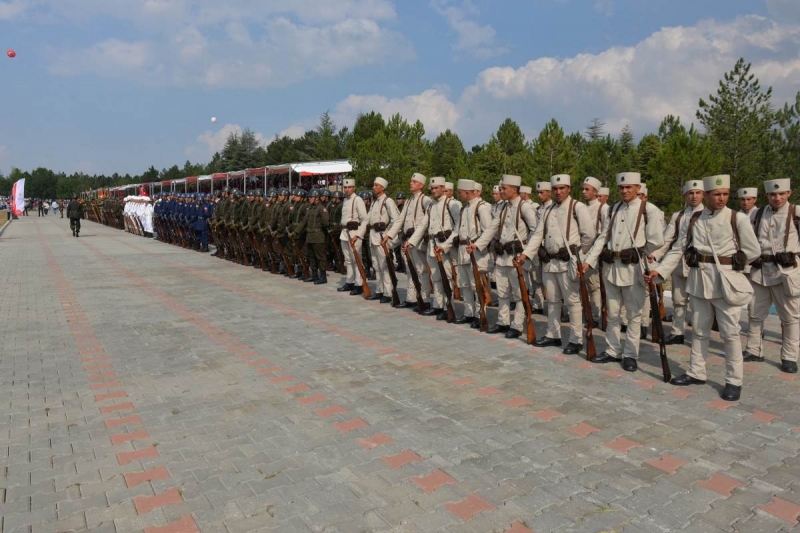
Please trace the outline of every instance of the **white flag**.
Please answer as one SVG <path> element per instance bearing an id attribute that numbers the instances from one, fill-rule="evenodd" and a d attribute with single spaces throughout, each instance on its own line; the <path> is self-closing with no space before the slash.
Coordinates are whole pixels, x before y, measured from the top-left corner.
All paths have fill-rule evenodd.
<path id="1" fill-rule="evenodd" d="M 22 216 L 25 205 L 25 196 L 24 192 L 25 186 L 25 179 L 23 178 L 17 181 L 13 186 L 12 193 L 12 210 L 15 215 Z"/>

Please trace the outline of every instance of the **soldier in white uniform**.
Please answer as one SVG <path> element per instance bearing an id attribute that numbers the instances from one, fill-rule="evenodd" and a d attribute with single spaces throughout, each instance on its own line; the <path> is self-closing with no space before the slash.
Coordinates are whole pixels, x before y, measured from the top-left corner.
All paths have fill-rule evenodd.
<path id="1" fill-rule="evenodd" d="M 435 251 L 441 252 L 443 264 L 449 281 L 452 288 L 452 275 L 450 269 L 450 251 L 453 247 L 453 243 L 457 235 L 454 230 L 457 226 L 457 222 L 450 208 L 450 200 L 445 193 L 445 177 L 432 177 L 430 181 L 430 189 L 434 199 L 417 223 L 413 234 L 405 245 L 414 248 L 427 241 L 427 260 L 433 286 L 433 292 L 431 300 L 431 308 L 421 314 L 428 316 L 436 316 L 437 320 L 444 320 L 448 317 L 445 310 L 446 300 L 443 281 L 441 276 Z"/>
<path id="2" fill-rule="evenodd" d="M 752 310 L 750 315 L 747 345 L 743 361 L 764 362 L 762 342 L 763 324 L 769 313 L 771 304 L 775 306 L 782 325 L 781 368 L 786 373 L 796 373 L 798 357 L 800 353 L 800 269 L 797 265 L 797 257 L 800 252 L 800 240 L 798 236 L 798 224 L 800 220 L 800 206 L 790 205 L 789 200 L 792 193 L 790 179 L 777 179 L 763 182 L 769 204 L 758 209 L 754 217 L 755 234 L 759 242 L 761 257 L 752 264 L 750 280 L 754 290 Z"/>
<path id="3" fill-rule="evenodd" d="M 688 226 L 689 222 L 694 215 L 703 211 L 704 189 L 702 179 L 688 181 L 683 188 L 686 208 L 673 214 L 665 231 L 664 238 L 665 244 L 650 256 L 651 261 L 661 261 L 677 241 L 682 231 Z M 682 260 L 678 267 L 673 271 L 671 279 L 673 312 L 672 321 L 672 328 L 669 336 L 665 340 L 665 344 L 684 344 L 684 339 L 688 298 L 686 294 L 686 286 L 689 268 Z"/>
<path id="4" fill-rule="evenodd" d="M 756 205 L 758 193 L 758 189 L 754 187 L 750 188 L 740 188 L 737 192 L 737 197 L 739 201 L 740 208 L 740 212 L 749 215 L 752 221 L 757 209 Z"/>
<path id="5" fill-rule="evenodd" d="M 367 219 L 369 233 L 371 254 L 376 274 L 377 287 L 375 291 L 367 300 L 380 300 L 380 303 L 391 303 L 392 285 L 387 264 L 387 257 L 381 244 L 386 232 L 399 218 L 399 213 L 395 201 L 385 194 L 385 190 L 388 186 L 388 181 L 381 177 L 376 177 L 373 184 L 373 191 L 376 197 L 370 208 Z M 392 249 L 395 242 L 387 243 L 387 249 Z M 390 256 L 388 260 L 393 260 Z"/>
<path id="6" fill-rule="evenodd" d="M 607 205 L 609 197 L 610 191 L 608 187 L 601 187 L 599 190 L 598 199 L 603 205 Z"/>
<path id="7" fill-rule="evenodd" d="M 337 289 L 338 292 L 348 292 L 352 295 L 363 294 L 362 277 L 357 267 L 353 249 L 359 250 L 366 227 L 367 212 L 363 199 L 355 193 L 355 179 L 348 178 L 343 180 L 344 194 L 341 222 L 342 230 L 340 234 L 340 243 L 345 261 L 346 269 L 346 277 L 345 284 Z"/>
<path id="8" fill-rule="evenodd" d="M 725 349 L 726 369 L 725 386 L 720 396 L 727 401 L 738 401 L 742 392 L 743 368 L 739 321 L 741 306 L 749 301 L 753 290 L 743 271 L 746 265 L 758 258 L 761 250 L 748 216 L 727 208 L 730 192 L 730 177 L 726 175 L 704 177 L 706 207 L 696 221 L 684 230 L 677 242 L 662 260 L 647 276 L 651 280 L 668 275 L 679 266 L 684 257 L 690 268 L 687 284 L 687 291 L 691 300 L 693 332 L 690 367 L 686 374 L 673 379 L 671 383 L 680 386 L 705 383 L 707 378 L 705 361 L 713 318 L 716 317 Z"/>
<path id="9" fill-rule="evenodd" d="M 577 266 L 580 262 L 580 255 L 586 253 L 591 247 L 596 235 L 587 207 L 582 203 L 570 198 L 571 179 L 568 174 L 553 175 L 550 182 L 555 200 L 544 212 L 543 216 L 523 252 L 516 260 L 523 263 L 528 257 L 539 256 L 543 263 L 542 267 L 548 305 L 548 328 L 546 336 L 534 342 L 535 347 L 562 346 L 560 319 L 563 299 L 569 311 L 570 333 L 568 343 L 562 352 L 566 354 L 576 354 L 583 348 L 583 320 L 579 281 L 577 274 Z M 570 274 L 569 263 L 574 261 L 575 268 Z"/>
<path id="10" fill-rule="evenodd" d="M 651 305 L 648 293 L 645 298 L 642 313 L 640 339 L 646 339 L 651 323 Z M 648 208 L 655 207 L 660 218 L 662 227 L 666 226 L 665 216 L 662 210 L 648 201 L 648 192 L 646 183 L 642 183 L 640 192 L 638 196 L 643 201 L 647 203 Z M 623 319 L 623 324 L 627 327 L 627 322 Z"/>
<path id="11" fill-rule="evenodd" d="M 464 203 L 459 218 L 458 235 L 457 240 L 458 250 L 455 254 L 458 267 L 458 283 L 464 304 L 464 314 L 455 321 L 456 325 L 469 323 L 473 329 L 480 329 L 479 308 L 479 300 L 477 294 L 470 255 L 467 251 L 467 247 L 476 241 L 480 236 L 492 223 L 491 209 L 489 205 L 480 198 L 480 185 L 471 180 L 461 179 L 457 181 L 459 197 Z M 475 250 L 474 254 L 482 283 L 487 283 L 488 254 Z"/>
<path id="12" fill-rule="evenodd" d="M 582 195 L 586 203 L 593 226 L 595 235 L 599 234 L 608 212 L 608 205 L 600 201 L 599 197 L 599 193 L 603 188 L 601 182 L 597 179 L 593 177 L 586 177 L 582 186 Z M 602 305 L 600 270 L 590 269 L 585 276 L 595 325 L 601 323 Z"/>
<path id="13" fill-rule="evenodd" d="M 387 232 L 384 238 L 384 243 L 401 236 L 405 242 L 412 236 L 418 223 L 425 214 L 430 203 L 430 198 L 424 195 L 422 191 L 427 181 L 427 177 L 419 173 L 414 173 L 411 178 L 410 185 L 411 196 L 405 203 L 403 213 Z M 428 300 L 430 277 L 428 272 L 426 255 L 427 249 L 427 242 L 422 241 L 419 246 L 409 247 L 407 241 L 403 246 L 404 251 L 408 251 L 420 281 L 421 295 L 423 301 Z M 398 308 L 416 308 L 417 291 L 409 274 L 407 286 L 406 301 Z M 411 264 L 406 266 L 411 269 Z"/>
<path id="14" fill-rule="evenodd" d="M 504 203 L 500 191 L 500 185 L 494 185 L 492 191 L 492 197 L 494 202 L 491 207 L 491 213 L 493 218 L 498 216 L 503 207 Z"/>
<path id="15" fill-rule="evenodd" d="M 495 325 L 486 332 L 491 334 L 505 333 L 507 338 L 518 338 L 524 328 L 525 314 L 522 304 L 522 298 L 514 260 L 522 251 L 529 238 L 529 229 L 536 226 L 536 212 L 522 201 L 518 194 L 521 183 L 521 176 L 503 175 L 501 195 L 506 203 L 501 213 L 493 221 L 491 226 L 485 230 L 478 240 L 467 248 L 467 253 L 475 251 L 485 251 L 491 242 L 497 254 L 495 271 L 497 289 L 499 300 L 498 318 Z M 511 320 L 510 305 L 512 301 L 516 303 L 513 321 Z"/>
<path id="16" fill-rule="evenodd" d="M 582 266 L 584 273 L 591 268 L 596 268 L 601 257 L 605 264 L 603 270 L 607 301 L 608 327 L 606 332 L 607 350 L 592 360 L 595 364 L 621 360 L 623 369 L 630 372 L 637 371 L 638 364 L 642 311 L 647 293 L 642 275 L 646 256 L 663 245 L 663 225 L 656 207 L 641 201 L 637 196 L 641 185 L 641 175 L 634 172 L 625 172 L 616 175 L 616 182 L 623 201 L 610 208 L 606 222 Z M 621 307 L 625 306 L 628 324 L 625 342 L 620 340 L 621 320 Z"/>
<path id="17" fill-rule="evenodd" d="M 535 300 L 535 285 L 542 282 L 541 277 L 537 275 L 540 272 L 538 255 L 530 258 L 522 264 L 525 275 L 526 286 L 527 286 L 532 307 L 535 311 L 542 312 L 543 303 L 536 305 Z M 520 196 L 524 202 L 537 211 L 540 205 L 532 200 L 532 187 L 524 185 L 520 187 Z M 529 228 L 531 234 L 537 228 Z"/>
<path id="18" fill-rule="evenodd" d="M 531 306 L 534 314 L 544 314 L 545 300 L 542 263 L 536 253 L 531 259 L 531 264 L 529 292 L 531 297 Z M 537 223 L 542 220 L 544 212 L 554 203 L 551 198 L 552 190 L 551 182 L 536 182 L 536 194 L 541 203 L 535 207 L 537 218 Z"/>

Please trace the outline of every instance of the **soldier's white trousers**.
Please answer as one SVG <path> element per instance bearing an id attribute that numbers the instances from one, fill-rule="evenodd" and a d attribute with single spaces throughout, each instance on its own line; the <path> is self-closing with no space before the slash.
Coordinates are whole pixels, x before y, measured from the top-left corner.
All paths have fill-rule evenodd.
<path id="1" fill-rule="evenodd" d="M 392 286 L 391 279 L 387 265 L 387 259 L 382 246 L 380 245 L 370 245 L 373 268 L 375 269 L 376 279 L 376 293 L 389 297 L 391 296 Z"/>
<path id="2" fill-rule="evenodd" d="M 351 283 L 357 286 L 361 286 L 363 281 L 356 265 L 355 256 L 352 248 L 348 240 L 340 240 L 342 250 L 346 268 L 346 283 Z M 356 244 L 360 246 L 360 242 Z"/>
<path id="3" fill-rule="evenodd" d="M 617 286 L 612 283 L 606 283 L 607 315 L 607 322 L 606 339 L 608 344 L 607 353 L 616 357 L 627 357 L 638 359 L 641 330 L 641 323 L 642 311 L 646 297 L 646 288 L 641 284 L 635 282 L 632 286 L 622 287 Z M 626 339 L 623 343 L 620 338 L 622 320 L 621 309 L 624 305 L 627 323 Z"/>
<path id="4" fill-rule="evenodd" d="M 730 306 L 722 298 L 709 300 L 689 295 L 690 303 L 692 310 L 692 321 L 693 331 L 690 358 L 690 367 L 687 374 L 697 379 L 707 380 L 705 359 L 708 352 L 710 334 L 713 321 L 716 316 L 720 334 L 724 344 L 726 367 L 726 383 L 741 387 L 743 378 L 743 359 L 740 335 L 739 319 L 741 312 L 741 306 Z"/>
<path id="5" fill-rule="evenodd" d="M 427 247 L 423 246 L 421 251 L 416 247 L 409 247 L 408 252 L 413 263 L 413 267 L 416 271 L 420 281 L 421 291 L 421 296 L 423 301 L 427 301 L 429 297 L 429 291 L 430 279 L 427 267 L 427 259 L 425 254 Z M 406 301 L 411 302 L 416 302 L 417 292 L 410 274 L 407 277 L 407 286 Z M 412 268 L 408 264 L 407 268 Z"/>
<path id="6" fill-rule="evenodd" d="M 672 298 L 673 313 L 671 334 L 683 336 L 685 331 L 687 309 L 688 299 L 686 291 L 686 286 L 687 278 L 673 274 L 671 278 L 672 282 Z"/>
<path id="7" fill-rule="evenodd" d="M 502 325 L 509 325 L 514 329 L 520 331 L 524 331 L 525 313 L 522 303 L 522 298 L 516 268 L 512 266 L 501 266 L 497 265 L 495 269 L 496 281 L 499 303 L 497 324 Z M 510 304 L 513 300 L 516 304 L 513 321 L 511 321 Z"/>
<path id="8" fill-rule="evenodd" d="M 770 307 L 774 304 L 781 322 L 782 332 L 781 359 L 797 362 L 800 354 L 800 297 L 792 297 L 784 289 L 782 284 L 767 287 L 756 283 L 751 283 L 754 290 L 753 298 L 750 305 L 750 315 L 748 337 L 746 351 L 754 355 L 762 356 L 762 335 L 764 319 L 768 318 Z"/>
<path id="9" fill-rule="evenodd" d="M 464 317 L 474 317 L 478 315 L 479 306 L 471 262 L 470 264 L 458 265 L 458 285 L 460 289 L 464 307 Z"/>
<path id="10" fill-rule="evenodd" d="M 601 281 L 599 271 L 591 268 L 585 273 L 585 278 L 589 295 L 590 304 L 591 306 L 592 316 L 596 318 L 601 318 L 602 312 L 602 308 Z M 598 327 L 600 325 L 594 325 Z"/>
<path id="11" fill-rule="evenodd" d="M 427 258 L 429 269 L 430 267 L 431 280 L 433 287 L 433 293 L 431 299 L 431 307 L 438 309 L 443 309 L 446 304 L 446 297 L 444 291 L 444 285 L 439 268 L 437 257 L 428 255 Z M 453 290 L 450 254 L 442 252 L 442 261 L 452 293 Z"/>
<path id="12" fill-rule="evenodd" d="M 570 333 L 568 342 L 582 344 L 583 324 L 581 304 L 578 281 L 571 281 L 567 272 L 559 273 L 544 272 L 543 276 L 545 289 L 547 293 L 548 322 L 547 337 L 555 339 L 561 339 L 561 324 L 562 298 L 567 308 L 570 319 Z"/>

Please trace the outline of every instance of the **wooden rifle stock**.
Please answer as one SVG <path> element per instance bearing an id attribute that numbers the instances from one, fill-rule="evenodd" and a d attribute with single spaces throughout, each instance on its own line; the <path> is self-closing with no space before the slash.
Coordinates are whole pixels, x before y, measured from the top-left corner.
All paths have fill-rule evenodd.
<path id="1" fill-rule="evenodd" d="M 285 246 L 280 242 L 280 238 L 274 238 L 273 243 L 277 248 L 279 253 L 283 259 L 286 271 L 287 274 L 291 277 L 295 276 L 294 268 L 290 261 L 288 260 L 288 256 L 286 252 Z"/>
<path id="2" fill-rule="evenodd" d="M 658 294 L 651 280 L 648 284 L 648 289 L 650 293 L 651 308 L 654 309 L 652 323 L 654 333 L 658 332 L 659 353 L 662 367 L 663 381 L 668 383 L 671 379 L 671 372 L 667 356 L 665 338 L 661 317 L 658 311 Z"/>
<path id="3" fill-rule="evenodd" d="M 252 245 L 257 251 L 259 257 L 260 263 L 262 270 L 267 270 L 271 268 L 267 264 L 267 255 L 265 252 L 265 244 L 259 236 L 258 230 L 251 230 L 251 241 Z"/>
<path id="4" fill-rule="evenodd" d="M 481 273 L 483 284 L 484 296 L 487 308 L 492 303 L 492 297 L 490 289 L 490 282 L 488 272 L 484 273 Z"/>
<path id="5" fill-rule="evenodd" d="M 460 289 L 458 284 L 458 280 L 457 269 L 456 265 L 451 262 L 451 268 L 453 283 L 453 292 L 455 300 L 461 301 L 462 299 Z"/>
<path id="6" fill-rule="evenodd" d="M 486 298 L 482 276 L 479 270 L 476 258 L 474 257 L 474 253 L 470 253 L 470 257 L 472 265 L 473 275 L 480 308 L 479 312 L 480 322 L 480 331 L 484 332 L 488 330 L 488 322 L 486 314 L 486 306 L 488 305 Z"/>
<path id="7" fill-rule="evenodd" d="M 531 344 L 536 341 L 536 337 L 535 333 L 533 315 L 526 283 L 525 284 L 524 273 L 521 265 L 514 260 L 514 264 L 517 272 L 522 301 L 526 316 L 525 325 L 525 331 L 527 338 L 527 343 Z"/>
<path id="8" fill-rule="evenodd" d="M 600 286 L 601 298 L 601 329 L 606 332 L 608 324 L 607 319 L 608 315 L 607 306 L 607 300 L 605 287 L 605 283 L 603 273 L 602 261 L 599 261 L 599 267 L 598 274 Z"/>
<path id="9" fill-rule="evenodd" d="M 580 289 L 580 293 L 582 308 L 587 325 L 586 331 L 587 359 L 589 361 L 593 360 L 596 356 L 596 348 L 593 335 L 594 319 L 593 319 L 586 281 L 581 262 L 578 259 L 577 269 L 579 277 Z"/>
<path id="10" fill-rule="evenodd" d="M 263 230 L 263 242 L 269 258 L 270 268 L 271 273 L 277 273 L 279 268 L 279 261 L 276 254 L 273 244 L 273 240 L 270 233 L 268 228 Z"/>
<path id="11" fill-rule="evenodd" d="M 404 254 L 406 258 L 407 270 L 412 280 L 416 293 L 417 306 L 420 313 L 425 310 L 425 304 L 421 294 L 421 283 L 412 259 L 408 250 L 404 250 Z"/>
<path id="12" fill-rule="evenodd" d="M 363 296 L 365 299 L 371 297 L 371 292 L 368 285 L 368 281 L 367 276 L 365 271 L 360 253 L 357 251 L 356 247 L 350 244 L 354 257 L 356 261 L 356 265 L 362 278 Z M 350 235 L 348 230 L 347 234 L 348 238 L 348 243 L 350 243 Z"/>
<path id="13" fill-rule="evenodd" d="M 451 323 L 455 321 L 455 314 L 452 302 L 453 295 L 449 280 L 447 275 L 447 271 L 442 259 L 442 254 L 434 248 L 434 254 L 437 260 L 440 275 L 442 279 L 443 288 L 445 293 L 446 300 L 447 322 Z"/>
<path id="14" fill-rule="evenodd" d="M 400 302 L 399 297 L 397 290 L 397 285 L 398 283 L 392 256 L 389 253 L 388 248 L 386 244 L 382 242 L 381 246 L 385 254 L 385 258 L 390 278 L 392 285 L 392 301 L 391 303 L 393 307 L 398 306 Z M 381 234 L 381 238 L 383 237 Z"/>
<path id="15" fill-rule="evenodd" d="M 656 287 L 658 292 L 659 306 L 658 310 L 661 318 L 662 322 L 666 320 L 666 312 L 664 304 L 664 289 L 662 284 L 658 284 Z"/>
<path id="16" fill-rule="evenodd" d="M 244 229 L 236 227 L 236 234 L 238 242 L 239 247 L 241 248 L 241 252 L 243 257 L 243 266 L 251 266 L 249 255 L 247 254 L 247 250 L 245 242 L 243 235 Z"/>
<path id="17" fill-rule="evenodd" d="M 340 274 L 345 275 L 346 271 L 345 261 L 341 247 L 341 242 L 338 235 L 335 229 L 328 232 L 329 233 L 337 259 Z M 341 229 L 338 231 L 341 232 Z"/>
<path id="18" fill-rule="evenodd" d="M 306 259 L 300 247 L 296 240 L 290 236 L 289 238 L 291 241 L 300 262 L 303 273 L 303 279 L 309 279 L 310 275 L 308 264 Z"/>

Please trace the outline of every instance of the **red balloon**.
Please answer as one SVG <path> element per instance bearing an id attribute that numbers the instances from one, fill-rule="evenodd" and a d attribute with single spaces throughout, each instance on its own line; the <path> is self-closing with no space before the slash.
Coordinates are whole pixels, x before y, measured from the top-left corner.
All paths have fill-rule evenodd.
<path id="1" fill-rule="evenodd" d="M 7 52 L 7 56 L 10 58 L 14 58 L 16 56 L 16 52 L 12 49 L 9 49 Z"/>

